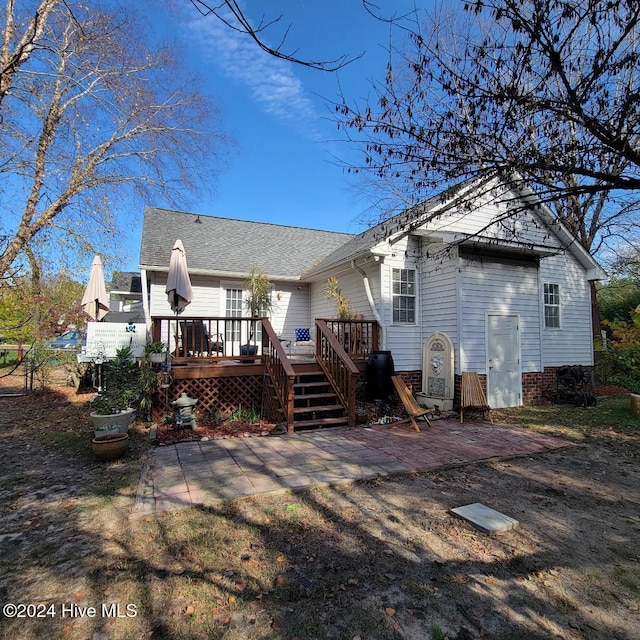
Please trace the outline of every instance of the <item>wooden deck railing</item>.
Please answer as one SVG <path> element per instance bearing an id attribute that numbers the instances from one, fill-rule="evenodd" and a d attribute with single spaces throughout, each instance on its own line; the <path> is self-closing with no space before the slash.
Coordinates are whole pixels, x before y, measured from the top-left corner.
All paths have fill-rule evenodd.
<path id="1" fill-rule="evenodd" d="M 367 360 L 372 352 L 378 350 L 379 338 L 379 327 L 377 321 L 363 320 L 349 320 L 321 319 L 335 336 L 338 342 L 349 355 L 352 360 Z"/>
<path id="2" fill-rule="evenodd" d="M 289 360 L 280 340 L 273 329 L 268 319 L 262 318 L 262 351 L 265 367 L 274 387 L 277 398 L 286 420 L 288 433 L 293 433 L 294 427 L 293 423 L 294 417 L 294 394 L 295 372 Z"/>
<path id="3" fill-rule="evenodd" d="M 163 316 L 152 318 L 152 336 L 154 341 L 164 341 L 168 346 L 172 359 L 178 362 L 196 359 L 203 364 L 229 361 L 262 362 L 273 385 L 277 399 L 287 424 L 287 431 L 292 434 L 294 426 L 294 397 L 295 371 L 279 338 L 267 318 L 225 317 L 210 317 L 204 318 L 173 316 Z M 346 410 L 350 426 L 355 426 L 355 386 L 359 370 L 353 362 L 366 360 L 372 352 L 378 350 L 378 326 L 376 321 L 320 319 L 316 321 L 316 359 Z"/>
<path id="4" fill-rule="evenodd" d="M 262 357 L 262 341 L 260 337 L 263 318 L 229 317 L 213 317 L 201 318 L 174 316 L 154 317 L 152 321 L 152 335 L 154 341 L 165 341 L 173 358 L 179 361 L 200 358 L 218 361 L 223 360 L 246 360 L 253 361 Z"/>
<path id="5" fill-rule="evenodd" d="M 316 360 L 325 373 L 334 390 L 347 412 L 349 426 L 355 426 L 355 385 L 359 371 L 332 330 L 325 320 L 316 320 Z"/>

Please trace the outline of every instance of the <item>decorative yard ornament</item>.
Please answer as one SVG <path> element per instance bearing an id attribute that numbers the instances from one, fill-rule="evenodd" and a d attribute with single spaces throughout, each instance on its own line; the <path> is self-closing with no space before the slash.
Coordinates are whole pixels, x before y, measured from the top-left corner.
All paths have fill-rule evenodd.
<path id="1" fill-rule="evenodd" d="M 419 403 L 430 407 L 437 406 L 441 410 L 451 410 L 453 405 L 454 385 L 453 381 L 454 371 L 454 352 L 452 340 L 444 333 L 433 333 L 425 342 L 423 354 L 422 393 L 416 394 Z"/>

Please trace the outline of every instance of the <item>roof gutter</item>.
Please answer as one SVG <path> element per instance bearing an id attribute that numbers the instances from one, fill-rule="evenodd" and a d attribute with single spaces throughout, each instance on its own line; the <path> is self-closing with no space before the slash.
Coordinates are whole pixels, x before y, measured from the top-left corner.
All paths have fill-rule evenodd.
<path id="1" fill-rule="evenodd" d="M 365 271 L 361 267 L 357 266 L 355 260 L 351 260 L 351 265 L 352 269 L 358 272 L 362 276 L 365 292 L 373 315 L 381 328 L 381 348 L 382 350 L 386 349 L 386 328 L 376 307 L 372 294 L 368 277 Z"/>
<path id="2" fill-rule="evenodd" d="M 189 268 L 189 275 L 197 275 L 246 280 L 250 273 L 248 272 L 238 272 L 218 270 L 210 270 L 194 268 Z M 285 282 L 294 282 L 298 283 L 302 280 L 300 276 L 275 275 L 269 274 L 264 274 L 270 281 Z M 160 273 L 168 273 L 170 267 L 166 266 L 161 266 L 139 265 L 140 270 L 152 271 Z"/>

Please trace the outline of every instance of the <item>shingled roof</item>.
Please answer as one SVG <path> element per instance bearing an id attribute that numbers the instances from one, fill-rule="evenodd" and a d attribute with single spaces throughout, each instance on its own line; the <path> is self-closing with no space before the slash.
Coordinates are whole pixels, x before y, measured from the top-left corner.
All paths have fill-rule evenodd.
<path id="1" fill-rule="evenodd" d="M 131 272 L 113 271 L 112 279 L 109 285 L 109 291 L 114 292 L 141 293 L 142 289 L 141 284 L 141 278 L 139 273 L 135 272 Z"/>
<path id="2" fill-rule="evenodd" d="M 309 268 L 305 273 L 305 277 L 311 277 L 330 269 L 338 264 L 347 260 L 352 260 L 370 254 L 372 248 L 392 235 L 401 231 L 422 218 L 432 207 L 441 202 L 441 196 L 435 196 L 382 222 L 349 239 L 346 243 L 342 244 L 318 263 Z"/>
<path id="3" fill-rule="evenodd" d="M 255 266 L 269 277 L 287 279 L 296 278 L 352 238 L 352 234 L 341 233 L 267 223 L 247 221 L 147 207 L 144 214 L 140 260 L 140 269 L 168 270 L 171 250 L 176 239 L 181 239 L 185 248 L 190 273 L 213 274 L 223 273 L 245 275 Z"/>

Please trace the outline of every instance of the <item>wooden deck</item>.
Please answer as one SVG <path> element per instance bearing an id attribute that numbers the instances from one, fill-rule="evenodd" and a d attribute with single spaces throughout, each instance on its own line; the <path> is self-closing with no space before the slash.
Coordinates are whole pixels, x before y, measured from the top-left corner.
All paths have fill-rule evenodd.
<path id="1" fill-rule="evenodd" d="M 377 349 L 377 324 L 369 321 L 316 320 L 314 350 L 305 356 L 290 355 L 290 351 L 273 331 L 268 319 L 230 318 L 155 318 L 153 332 L 154 340 L 163 339 L 170 344 L 171 362 L 170 382 L 161 389 L 156 401 L 157 411 L 170 413 L 173 409 L 171 402 L 184 393 L 199 400 L 199 410 L 229 413 L 241 406 L 257 408 L 267 420 L 286 424 L 288 432 L 310 426 L 355 424 L 355 387 L 371 352 Z M 240 335 L 260 337 L 241 346 L 237 340 L 224 339 Z"/>

